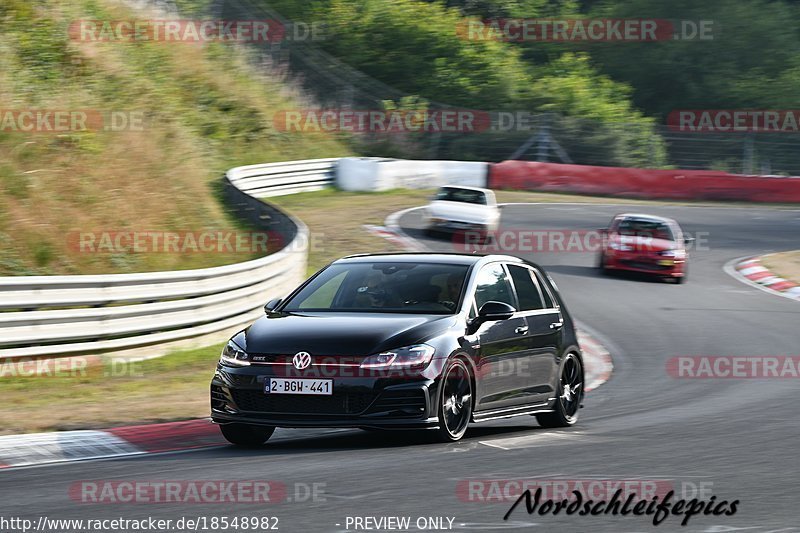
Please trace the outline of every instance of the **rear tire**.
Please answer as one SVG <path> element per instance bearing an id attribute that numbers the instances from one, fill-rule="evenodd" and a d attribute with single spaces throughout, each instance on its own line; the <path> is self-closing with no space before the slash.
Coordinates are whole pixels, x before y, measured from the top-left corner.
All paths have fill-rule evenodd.
<path id="1" fill-rule="evenodd" d="M 436 431 L 437 439 L 442 442 L 452 442 L 460 440 L 464 435 L 471 420 L 473 399 L 472 384 L 472 375 L 465 362 L 461 359 L 451 359 L 446 366 L 441 380 L 437 413 L 439 420 L 439 427 Z"/>
<path id="2" fill-rule="evenodd" d="M 548 428 L 568 427 L 573 425 L 577 422 L 584 391 L 584 378 L 583 369 L 579 358 L 574 354 L 568 354 L 563 362 L 557 392 L 557 396 L 553 413 L 535 415 L 540 426 Z"/>
<path id="3" fill-rule="evenodd" d="M 271 437 L 275 430 L 275 427 L 267 426 L 258 426 L 236 423 L 220 425 L 220 429 L 226 440 L 235 445 L 243 447 L 257 447 L 262 445 Z"/>

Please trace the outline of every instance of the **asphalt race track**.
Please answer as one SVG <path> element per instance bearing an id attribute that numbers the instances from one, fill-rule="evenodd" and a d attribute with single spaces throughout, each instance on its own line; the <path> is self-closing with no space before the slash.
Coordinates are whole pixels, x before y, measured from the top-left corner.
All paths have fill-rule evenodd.
<path id="1" fill-rule="evenodd" d="M 278 516 L 279 531 L 306 532 L 347 530 L 347 516 L 409 516 L 413 525 L 418 517 L 451 517 L 454 531 L 530 530 L 543 531 L 737 531 L 791 531 L 800 529 L 797 489 L 800 466 L 800 379 L 677 379 L 667 374 L 667 360 L 680 355 L 800 355 L 800 303 L 766 293 L 739 282 L 722 270 L 733 258 L 800 247 L 800 210 L 756 208 L 644 207 L 583 204 L 517 204 L 503 207 L 503 226 L 518 229 L 591 230 L 604 226 L 616 212 L 642 211 L 675 217 L 689 233 L 698 234 L 698 249 L 691 254 L 688 283 L 680 285 L 635 276 L 604 277 L 595 269 L 596 253 L 540 252 L 520 254 L 543 265 L 557 282 L 574 317 L 600 334 L 614 355 L 615 371 L 611 380 L 588 396 L 578 424 L 569 430 L 542 430 L 531 416 L 473 426 L 463 441 L 449 445 L 426 443 L 420 434 L 317 430 L 279 430 L 262 450 L 242 450 L 226 447 L 187 452 L 16 469 L 0 472 L 0 509 L 5 516 L 64 518 L 166 518 L 228 516 Z M 686 527 L 680 527 L 681 517 L 670 516 L 655 529 L 649 516 L 529 516 L 521 504 L 506 522 L 502 518 L 514 500 L 486 503 L 457 490 L 470 480 L 522 478 L 574 480 L 654 480 L 674 488 L 680 497 L 740 501 L 735 516 L 694 516 Z M 271 504 L 198 504 L 186 503 L 86 504 L 70 499 L 69 488 L 81 480 L 141 481 L 164 480 L 255 480 L 283 481 L 290 501 Z M 432 250 L 453 250 L 452 240 L 423 237 L 418 210 L 403 215 L 400 226 Z M 312 484 L 318 484 L 318 498 L 305 498 Z"/>

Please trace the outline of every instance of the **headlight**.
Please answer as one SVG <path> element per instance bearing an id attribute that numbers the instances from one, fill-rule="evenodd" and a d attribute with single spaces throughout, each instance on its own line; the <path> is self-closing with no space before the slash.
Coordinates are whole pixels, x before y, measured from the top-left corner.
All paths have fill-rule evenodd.
<path id="1" fill-rule="evenodd" d="M 682 250 L 663 250 L 656 253 L 660 256 L 676 258 L 680 259 L 685 257 L 685 252 Z"/>
<path id="2" fill-rule="evenodd" d="M 424 344 L 418 344 L 384 352 L 374 355 L 368 357 L 363 360 L 360 367 L 371 369 L 396 367 L 407 367 L 425 365 L 430 362 L 435 350 L 431 346 Z"/>
<path id="3" fill-rule="evenodd" d="M 224 364 L 235 366 L 249 366 L 250 364 L 248 354 L 232 341 L 228 341 L 221 354 L 220 361 Z"/>
<path id="4" fill-rule="evenodd" d="M 627 244 L 621 243 L 611 242 L 609 245 L 610 248 L 616 250 L 625 251 L 629 251 L 633 250 L 633 247 Z"/>

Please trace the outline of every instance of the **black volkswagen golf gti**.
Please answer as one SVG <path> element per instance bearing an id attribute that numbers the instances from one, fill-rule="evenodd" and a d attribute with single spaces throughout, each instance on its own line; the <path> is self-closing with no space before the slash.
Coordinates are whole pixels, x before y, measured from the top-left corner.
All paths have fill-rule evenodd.
<path id="1" fill-rule="evenodd" d="M 265 316 L 234 336 L 224 348 L 211 385 L 212 418 L 229 442 L 249 447 L 263 444 L 278 427 L 353 427 L 371 429 L 430 428 L 441 440 L 456 441 L 463 436 L 469 423 L 521 415 L 535 415 L 540 425 L 554 428 L 575 424 L 584 391 L 583 364 L 574 326 L 552 279 L 538 266 L 515 257 L 425 253 L 347 256 L 326 266 L 283 299 L 268 302 Z"/>

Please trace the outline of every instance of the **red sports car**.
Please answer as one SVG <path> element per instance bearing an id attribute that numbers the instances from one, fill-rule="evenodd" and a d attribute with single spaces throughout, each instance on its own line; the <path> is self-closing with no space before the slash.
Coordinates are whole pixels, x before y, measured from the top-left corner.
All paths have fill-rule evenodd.
<path id="1" fill-rule="evenodd" d="M 599 268 L 606 274 L 618 270 L 633 271 L 652 274 L 681 283 L 686 280 L 688 255 L 686 245 L 693 242 L 693 238 L 685 235 L 676 221 L 669 218 L 650 215 L 625 213 L 615 216 L 608 228 L 601 230 L 604 236 L 598 263 Z"/>

